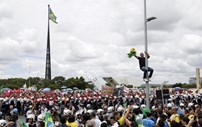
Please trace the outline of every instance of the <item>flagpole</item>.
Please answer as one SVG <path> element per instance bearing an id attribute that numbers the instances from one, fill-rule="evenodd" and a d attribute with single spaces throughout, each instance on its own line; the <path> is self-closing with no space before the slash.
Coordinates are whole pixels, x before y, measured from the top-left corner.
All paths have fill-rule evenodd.
<path id="1" fill-rule="evenodd" d="M 50 81 L 51 77 L 51 63 L 50 48 L 50 31 L 49 28 L 50 30 L 49 26 L 50 28 L 49 23 L 49 19 L 50 19 L 49 15 L 50 11 L 49 13 L 50 9 L 50 5 L 48 5 L 48 28 L 47 39 L 47 43 L 46 58 L 46 66 L 45 75 L 45 79 L 49 79 Z"/>

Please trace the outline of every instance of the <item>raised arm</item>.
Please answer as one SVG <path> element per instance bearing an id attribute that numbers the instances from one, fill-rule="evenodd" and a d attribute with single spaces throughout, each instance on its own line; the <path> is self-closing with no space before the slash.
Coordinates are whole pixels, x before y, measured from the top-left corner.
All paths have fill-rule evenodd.
<path id="1" fill-rule="evenodd" d="M 147 58 L 150 58 L 150 56 L 145 50 L 145 55 L 147 55 Z"/>
<path id="2" fill-rule="evenodd" d="M 137 55 L 133 56 L 138 59 L 138 56 Z"/>
<path id="3" fill-rule="evenodd" d="M 127 125 L 130 127 L 131 121 L 127 120 L 129 119 L 127 118 L 130 112 L 131 106 L 128 106 L 126 113 L 124 115 L 124 121 L 126 124 Z"/>

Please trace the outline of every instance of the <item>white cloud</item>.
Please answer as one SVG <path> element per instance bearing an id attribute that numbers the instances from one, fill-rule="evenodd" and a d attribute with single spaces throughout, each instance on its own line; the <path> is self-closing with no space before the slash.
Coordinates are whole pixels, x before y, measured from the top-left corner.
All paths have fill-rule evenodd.
<path id="1" fill-rule="evenodd" d="M 138 61 L 134 59 L 128 59 L 126 55 L 132 47 L 136 48 L 138 54 L 144 51 L 144 26 L 143 1 L 133 0 L 84 0 L 78 0 L 40 1 L 40 4 L 33 0 L 28 1 L 24 0 L 19 1 L 15 0 L 0 1 L 0 47 L 0 71 L 1 77 L 20 77 L 37 76 L 44 77 L 45 65 L 45 56 L 47 37 L 47 5 L 50 4 L 52 9 L 58 18 L 59 24 L 50 23 L 51 44 L 52 72 L 52 76 L 62 75 L 66 77 L 77 76 L 82 76 L 89 78 L 107 76 L 132 77 L 137 77 L 141 79 L 143 73 L 139 69 Z M 200 15 L 202 2 L 198 0 L 194 2 L 190 0 L 171 0 L 167 1 L 157 0 L 147 1 L 147 17 L 154 16 L 158 19 L 148 23 L 148 47 L 151 57 L 148 64 L 155 69 L 152 83 L 160 83 L 166 80 L 174 82 L 187 82 L 189 78 L 195 76 L 195 67 L 201 67 L 202 64 L 200 60 L 202 55 L 201 46 L 201 19 Z M 31 64 L 31 74 L 29 74 L 29 64 Z"/>

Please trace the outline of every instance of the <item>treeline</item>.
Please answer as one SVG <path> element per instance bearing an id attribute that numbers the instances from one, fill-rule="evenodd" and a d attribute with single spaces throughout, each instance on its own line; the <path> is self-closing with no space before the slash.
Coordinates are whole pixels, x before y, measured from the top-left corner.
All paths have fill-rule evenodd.
<path id="1" fill-rule="evenodd" d="M 87 82 L 82 76 L 80 77 L 73 77 L 66 79 L 62 76 L 58 76 L 56 77 L 55 77 L 51 80 L 41 79 L 43 78 L 37 77 L 31 77 L 27 79 L 19 78 L 18 78 L 0 79 L 0 85 L 5 88 L 15 89 L 22 88 L 25 83 L 27 87 L 30 87 L 35 85 L 38 89 L 47 87 L 53 89 L 59 89 L 63 86 L 67 86 L 65 87 L 70 88 L 76 87 L 83 90 L 87 88 L 91 88 L 90 89 L 94 88 L 94 84 L 91 82 Z"/>
<path id="2" fill-rule="evenodd" d="M 178 87 L 185 88 L 196 88 L 196 84 L 192 84 L 182 83 L 176 83 L 172 85 L 172 88 Z"/>

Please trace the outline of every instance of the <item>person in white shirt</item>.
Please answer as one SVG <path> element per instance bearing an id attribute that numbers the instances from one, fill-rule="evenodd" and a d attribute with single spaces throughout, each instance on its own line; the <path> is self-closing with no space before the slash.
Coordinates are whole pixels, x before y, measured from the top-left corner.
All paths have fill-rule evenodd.
<path id="1" fill-rule="evenodd" d="M 95 125 L 96 127 L 100 127 L 101 126 L 101 122 L 97 116 L 96 116 L 95 112 L 92 112 L 91 115 L 92 115 L 92 119 L 95 123 Z"/>
<path id="2" fill-rule="evenodd" d="M 115 119 L 114 117 L 110 117 L 110 121 L 111 127 L 119 127 L 118 123 Z"/>

